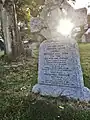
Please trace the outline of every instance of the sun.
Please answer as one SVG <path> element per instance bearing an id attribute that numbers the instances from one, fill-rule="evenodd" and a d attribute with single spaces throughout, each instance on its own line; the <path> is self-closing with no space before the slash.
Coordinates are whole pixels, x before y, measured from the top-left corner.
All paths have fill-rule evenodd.
<path id="1" fill-rule="evenodd" d="M 71 32 L 74 26 L 74 24 L 68 19 L 61 19 L 57 28 L 57 32 L 58 32 L 64 35 L 69 35 Z"/>

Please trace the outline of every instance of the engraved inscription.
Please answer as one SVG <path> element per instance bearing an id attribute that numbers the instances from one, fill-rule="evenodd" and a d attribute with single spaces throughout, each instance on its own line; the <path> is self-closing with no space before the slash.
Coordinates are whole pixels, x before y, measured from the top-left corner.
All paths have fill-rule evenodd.
<path id="1" fill-rule="evenodd" d="M 39 82 L 40 84 L 57 85 L 67 86 L 71 86 L 73 85 L 74 87 L 78 86 L 77 83 L 77 78 L 76 69 L 74 68 L 75 66 L 75 61 L 78 60 L 74 58 L 75 54 L 75 52 L 73 46 L 74 45 L 69 45 L 59 44 L 59 42 L 55 44 L 52 44 L 54 43 L 46 45 L 44 49 L 42 46 L 42 52 L 40 56 L 41 56 L 40 58 L 39 77 Z"/>

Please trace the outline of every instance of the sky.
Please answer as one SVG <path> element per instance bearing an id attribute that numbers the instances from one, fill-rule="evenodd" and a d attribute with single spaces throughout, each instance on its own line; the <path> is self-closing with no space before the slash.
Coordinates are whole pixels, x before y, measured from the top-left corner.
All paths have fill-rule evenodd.
<path id="1" fill-rule="evenodd" d="M 88 3 L 90 0 L 76 0 L 75 8 L 77 9 L 80 8 L 87 7 L 88 5 Z"/>
<path id="2" fill-rule="evenodd" d="M 88 3 L 90 0 L 76 0 L 76 1 L 75 5 L 71 5 L 76 9 L 82 8 L 86 7 L 87 9 Z M 71 0 L 69 0 L 69 1 L 70 1 Z"/>

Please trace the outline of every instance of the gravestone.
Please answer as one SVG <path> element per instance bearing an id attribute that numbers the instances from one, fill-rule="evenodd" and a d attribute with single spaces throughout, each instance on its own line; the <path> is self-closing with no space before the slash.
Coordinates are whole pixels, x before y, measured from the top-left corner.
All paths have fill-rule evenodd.
<path id="1" fill-rule="evenodd" d="M 45 28 L 45 25 L 43 19 L 42 19 L 39 17 L 32 17 L 30 21 L 30 29 L 32 33 L 39 32 L 44 26 Z"/>
<path id="2" fill-rule="evenodd" d="M 80 64 L 80 60 L 79 51 L 77 43 L 73 40 L 70 40 L 68 37 L 68 40 L 64 38 L 57 38 L 57 39 L 45 41 L 40 45 L 39 58 L 38 78 L 38 84 L 37 84 L 34 86 L 32 91 L 35 93 L 39 93 L 42 95 L 47 95 L 55 97 L 62 96 L 66 96 L 70 98 L 73 98 L 83 100 L 90 100 L 90 91 L 88 88 L 84 87 L 83 78 L 82 72 Z"/>

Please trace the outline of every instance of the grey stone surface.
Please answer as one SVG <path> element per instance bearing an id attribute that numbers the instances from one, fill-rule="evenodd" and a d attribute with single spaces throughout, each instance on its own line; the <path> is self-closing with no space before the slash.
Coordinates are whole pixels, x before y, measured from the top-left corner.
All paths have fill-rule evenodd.
<path id="1" fill-rule="evenodd" d="M 82 36 L 82 38 L 81 42 L 84 43 L 86 42 L 86 37 L 84 33 Z"/>
<path id="2" fill-rule="evenodd" d="M 38 33 L 45 37 L 46 39 L 51 38 L 50 30 L 49 30 L 47 25 L 43 18 L 37 17 L 32 17 L 30 21 L 30 29 L 32 33 Z M 37 39 L 42 39 L 40 38 L 39 37 L 39 36 L 38 35 Z"/>
<path id="3" fill-rule="evenodd" d="M 59 24 L 61 18 L 61 14 L 62 15 L 59 7 L 54 6 L 50 7 L 51 11 L 49 12 L 47 12 L 48 10 L 47 6 L 46 8 L 45 6 L 42 12 L 41 11 L 41 16 L 39 17 L 44 18 L 45 24 L 47 25 L 47 29 L 45 30 L 43 30 L 45 31 L 40 33 L 43 34 L 45 36 L 47 37 L 45 38 L 52 38 L 58 36 L 60 36 L 60 33 L 57 32 L 57 28 Z"/>
<path id="4" fill-rule="evenodd" d="M 30 21 L 30 29 L 32 33 L 37 32 L 39 32 L 44 26 L 45 28 L 45 25 L 43 19 L 42 19 L 39 17 L 32 17 Z"/>
<path id="5" fill-rule="evenodd" d="M 88 88 L 84 87 L 83 78 L 80 62 L 80 59 L 78 46 L 76 42 L 72 40 L 63 38 L 55 38 L 54 40 L 50 40 L 46 41 L 43 42 L 40 47 L 39 60 L 38 78 L 38 84 L 34 86 L 32 91 L 36 93 L 40 93 L 42 95 L 47 95 L 55 97 L 62 96 L 62 95 L 66 96 L 70 98 L 73 98 L 83 100 L 90 100 L 90 91 Z"/>

